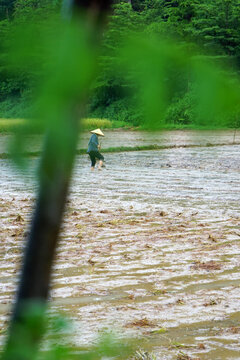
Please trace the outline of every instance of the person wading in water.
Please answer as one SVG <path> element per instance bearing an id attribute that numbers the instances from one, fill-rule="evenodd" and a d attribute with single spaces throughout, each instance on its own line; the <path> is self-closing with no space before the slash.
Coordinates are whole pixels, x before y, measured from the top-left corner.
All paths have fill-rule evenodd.
<path id="1" fill-rule="evenodd" d="M 103 155 L 99 153 L 100 147 L 98 139 L 98 136 L 104 136 L 103 132 L 99 129 L 94 129 L 96 130 L 91 131 L 92 134 L 88 144 L 88 148 L 87 153 L 89 154 L 91 161 L 91 170 L 94 170 L 96 162 L 96 158 L 97 159 L 99 160 L 99 164 L 98 168 L 99 170 L 102 168 L 104 159 Z"/>

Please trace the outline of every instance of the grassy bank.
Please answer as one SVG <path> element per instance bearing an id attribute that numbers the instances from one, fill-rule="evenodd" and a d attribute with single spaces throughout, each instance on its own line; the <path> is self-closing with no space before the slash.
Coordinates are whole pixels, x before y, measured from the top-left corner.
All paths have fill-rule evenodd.
<path id="1" fill-rule="evenodd" d="M 22 119 L 8 119 L 0 118 L 0 133 L 4 133 L 13 132 L 18 129 L 26 125 L 26 120 Z"/>
<path id="2" fill-rule="evenodd" d="M 209 125 L 205 125 L 187 124 L 181 124 L 165 123 L 159 130 L 159 131 L 163 130 L 164 131 L 179 130 L 183 130 L 202 131 L 216 131 L 221 130 L 219 131 L 229 130 L 240 129 L 238 128 L 223 126 L 219 126 L 213 125 L 210 123 Z M 136 129 L 139 130 L 148 130 L 150 129 L 144 126 L 140 126 Z"/>
<path id="3" fill-rule="evenodd" d="M 162 150 L 170 149 L 189 148 L 195 148 L 214 147 L 218 147 L 226 145 L 230 146 L 231 145 L 240 145 L 240 142 L 235 142 L 231 144 L 221 143 L 215 143 L 199 144 L 177 145 L 154 145 L 140 146 L 128 147 L 124 146 L 120 147 L 111 147 L 103 149 L 101 149 L 101 153 L 115 153 L 126 152 L 141 151 Z M 41 156 L 41 151 L 39 151 L 29 152 L 31 151 L 23 153 L 23 156 L 28 157 L 37 157 Z M 86 150 L 87 149 L 78 149 L 76 152 L 77 155 L 87 155 Z M 12 156 L 8 153 L 0 153 L 0 159 L 6 159 L 11 157 Z"/>
<path id="4" fill-rule="evenodd" d="M 122 121 L 110 121 L 109 119 L 91 118 L 86 118 L 79 121 L 80 127 L 84 130 L 89 130 L 97 128 L 106 129 L 124 129 L 139 130 L 141 131 L 146 130 L 150 130 L 143 126 L 135 127 L 129 123 Z M 24 132 L 31 133 L 40 133 L 44 130 L 40 123 L 34 121 L 22 119 L 8 119 L 0 118 L 0 133 L 12 133 L 19 130 Z M 202 130 L 200 131 L 209 130 L 228 130 L 233 128 L 211 126 L 211 123 L 207 126 L 197 126 L 193 124 L 184 125 L 180 124 L 165 124 L 160 130 L 170 131 L 173 130 Z"/>
<path id="5" fill-rule="evenodd" d="M 12 133 L 16 131 L 30 132 L 37 133 L 41 133 L 43 130 L 43 126 L 41 123 L 34 121 L 23 119 L 14 119 L 0 118 L 0 133 Z M 89 130 L 97 128 L 106 129 L 113 129 L 120 128 L 127 129 L 132 127 L 131 124 L 121 121 L 111 121 L 107 119 L 89 118 L 79 120 L 79 124 L 83 130 Z"/>

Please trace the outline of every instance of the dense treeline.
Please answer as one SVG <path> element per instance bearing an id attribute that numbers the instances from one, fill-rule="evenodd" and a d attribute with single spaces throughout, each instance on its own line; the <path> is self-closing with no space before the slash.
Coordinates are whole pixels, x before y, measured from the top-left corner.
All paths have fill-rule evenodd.
<path id="1" fill-rule="evenodd" d="M 232 72 L 233 79 L 237 75 L 240 64 L 240 0 L 132 0 L 132 2 L 116 2 L 108 30 L 104 35 L 104 47 L 101 59 L 101 75 L 94 87 L 89 105 L 89 114 L 92 116 L 124 121 L 137 125 L 142 124 L 142 114 L 140 108 L 136 112 L 134 86 L 131 82 L 131 75 L 115 71 L 118 57 L 118 50 L 125 37 L 131 33 L 142 31 L 150 36 L 154 34 L 160 38 L 175 38 L 178 43 L 188 47 L 189 51 L 222 64 L 228 64 L 228 71 Z M 26 70 L 13 76 L 8 70 L 3 61 L 0 70 L 0 117 L 18 117 L 27 116 L 31 107 L 31 99 L 37 74 Z M 34 16 L 40 22 L 51 13 L 58 12 L 62 1 L 44 0 L 20 0 L 12 1 L 0 0 L 0 36 L 1 44 L 5 43 L 13 23 L 32 18 Z M 170 95 L 171 101 L 164 116 L 167 123 L 176 124 L 194 124 L 196 115 L 195 106 L 196 99 L 191 81 L 175 69 L 170 69 L 169 78 L 174 77 L 179 84 Z M 228 126 L 236 126 L 236 113 L 228 121 Z M 4 49 L 2 44 L 1 58 L 4 59 Z"/>
<path id="2" fill-rule="evenodd" d="M 18 30 L 23 31 L 26 23 L 39 24 L 39 30 L 43 23 L 47 19 L 60 12 L 61 1 L 55 0 L 0 0 L 0 90 L 0 117 L 27 117 L 31 112 L 33 95 L 39 75 L 41 76 L 41 68 L 43 64 L 39 64 L 39 71 L 32 66 L 29 66 L 29 59 L 27 59 L 28 51 L 25 47 L 24 40 Z M 38 34 L 36 25 L 35 30 L 32 34 L 32 44 L 36 49 L 40 43 L 40 31 Z M 26 63 L 24 64 L 19 62 L 19 69 L 14 64 L 23 57 L 26 52 Z M 17 47 L 13 50 L 13 44 Z M 43 57 L 39 55 L 39 61 Z M 39 51 L 41 54 L 41 47 Z"/>

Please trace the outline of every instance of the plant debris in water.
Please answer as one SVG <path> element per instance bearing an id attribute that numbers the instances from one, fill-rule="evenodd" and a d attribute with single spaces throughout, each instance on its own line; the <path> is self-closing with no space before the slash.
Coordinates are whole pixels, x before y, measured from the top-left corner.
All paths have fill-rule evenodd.
<path id="1" fill-rule="evenodd" d="M 181 149 L 147 152 L 108 155 L 108 171 L 90 173 L 88 157 L 78 157 L 72 189 L 68 202 L 59 247 L 56 254 L 52 283 L 51 299 L 52 311 L 60 311 L 72 318 L 77 329 L 73 341 L 78 345 L 87 345 L 93 343 L 96 335 L 103 329 L 119 329 L 119 333 L 129 336 L 145 336 L 149 349 L 153 349 L 157 357 L 175 360 L 180 348 L 169 349 L 169 343 L 176 341 L 181 344 L 187 343 L 194 347 L 188 350 L 188 356 L 197 357 L 202 350 L 207 360 L 239 358 L 240 346 L 235 340 L 239 330 L 239 263 L 240 259 L 239 230 L 240 219 L 239 212 L 240 193 L 239 178 L 239 146 L 226 146 L 218 149 L 210 148 Z M 1 290 L 0 299 L 0 327 L 5 330 L 8 311 L 15 291 L 29 215 L 33 205 L 34 177 L 30 172 L 28 178 L 13 177 L 6 160 L 1 160 L 1 172 L 0 185 L 4 195 L 0 197 L 1 246 L 0 269 Z M 163 163 L 171 163 L 171 168 L 160 168 Z M 231 344 L 231 352 L 225 341 L 225 334 Z M 200 338 L 206 349 L 198 348 Z M 210 233 L 218 242 L 208 237 Z M 161 328 L 167 329 L 166 334 L 162 333 Z M 19 213 L 21 220 L 15 221 Z M 162 210 L 166 215 L 160 216 Z"/>
<path id="2" fill-rule="evenodd" d="M 194 269 L 196 270 L 200 270 L 200 269 L 208 271 L 220 270 L 221 269 L 221 265 L 219 263 L 215 262 L 212 260 L 211 260 L 207 262 L 196 262 L 193 266 Z"/>

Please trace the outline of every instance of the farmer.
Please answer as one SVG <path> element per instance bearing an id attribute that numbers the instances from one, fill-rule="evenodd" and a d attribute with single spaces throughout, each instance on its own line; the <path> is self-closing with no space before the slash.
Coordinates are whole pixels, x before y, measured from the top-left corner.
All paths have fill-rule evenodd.
<path id="1" fill-rule="evenodd" d="M 100 147 L 98 139 L 98 136 L 104 136 L 103 132 L 99 129 L 94 129 L 96 130 L 91 131 L 92 134 L 88 144 L 88 148 L 87 153 L 89 154 L 91 161 L 91 170 L 94 170 L 96 162 L 96 158 L 97 159 L 99 160 L 99 164 L 98 168 L 99 170 L 102 168 L 104 159 L 103 155 L 99 153 Z"/>

